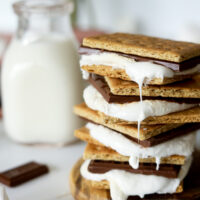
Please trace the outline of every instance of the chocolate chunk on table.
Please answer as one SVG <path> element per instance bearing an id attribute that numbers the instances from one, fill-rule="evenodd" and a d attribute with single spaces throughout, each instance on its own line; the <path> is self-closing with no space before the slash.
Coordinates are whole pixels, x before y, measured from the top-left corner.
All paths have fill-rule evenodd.
<path id="1" fill-rule="evenodd" d="M 34 162 L 30 162 L 28 163 L 17 167 L 0 173 L 0 182 L 10 187 L 14 187 L 19 185 L 28 181 L 44 174 L 48 173 L 48 167 L 45 165 Z"/>

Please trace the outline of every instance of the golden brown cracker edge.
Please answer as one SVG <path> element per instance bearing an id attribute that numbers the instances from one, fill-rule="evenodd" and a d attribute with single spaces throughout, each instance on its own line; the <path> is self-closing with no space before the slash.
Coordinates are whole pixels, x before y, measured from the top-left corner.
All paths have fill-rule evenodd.
<path id="1" fill-rule="evenodd" d="M 83 39 L 83 46 L 111 51 L 121 52 L 122 53 L 136 55 L 144 57 L 148 57 L 152 58 L 180 63 L 181 62 L 200 55 L 200 45 L 198 44 L 186 42 L 176 41 L 154 37 L 147 36 L 143 35 L 130 34 L 122 33 L 116 33 L 112 34 L 107 34 L 96 36 L 91 37 L 87 37 Z"/>

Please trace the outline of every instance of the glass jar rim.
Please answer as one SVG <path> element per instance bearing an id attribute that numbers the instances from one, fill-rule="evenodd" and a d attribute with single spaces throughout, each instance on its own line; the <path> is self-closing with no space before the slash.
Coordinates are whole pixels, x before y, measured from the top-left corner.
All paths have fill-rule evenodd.
<path id="1" fill-rule="evenodd" d="M 72 13 L 74 9 L 74 5 L 72 1 L 70 0 L 27 0 L 21 0 L 23 1 L 19 1 L 13 4 L 13 8 L 15 12 L 17 15 L 21 15 L 24 13 L 42 13 L 59 12 L 66 12 L 70 14 Z"/>

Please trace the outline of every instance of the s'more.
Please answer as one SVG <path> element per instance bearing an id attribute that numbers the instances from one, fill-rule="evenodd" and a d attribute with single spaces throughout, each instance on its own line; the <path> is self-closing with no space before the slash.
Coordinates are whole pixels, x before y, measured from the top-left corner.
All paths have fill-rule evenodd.
<path id="1" fill-rule="evenodd" d="M 79 51 L 82 56 L 80 62 L 81 68 L 88 72 L 110 77 L 133 81 L 139 84 L 139 85 L 146 84 L 160 85 L 179 81 L 190 77 L 200 70 L 200 64 L 200 45 L 191 43 L 174 41 L 141 35 L 135 35 L 119 33 L 104 35 L 93 37 L 85 38 Z M 87 78 L 87 73 L 85 73 L 85 78 Z"/>
<path id="2" fill-rule="evenodd" d="M 87 144 L 82 157 L 77 163 L 72 170 L 70 178 L 71 190 L 74 197 L 79 200 L 86 199 L 124 200 L 131 199 L 183 199 L 186 195 L 191 194 L 187 199 L 192 199 L 194 195 L 188 188 L 184 181 L 194 160 L 193 156 L 195 149 L 196 132 L 200 127 L 200 86 L 199 82 L 200 58 L 200 45 L 192 43 L 181 42 L 147 36 L 118 33 L 85 38 L 79 50 L 80 56 L 80 65 L 83 76 L 89 83 L 83 93 L 84 102 L 74 107 L 74 113 L 88 122 L 84 127 L 75 130 L 75 136 Z M 200 183 L 194 183 L 194 188 L 200 187 Z M 194 193 L 200 196 L 199 192 Z"/>

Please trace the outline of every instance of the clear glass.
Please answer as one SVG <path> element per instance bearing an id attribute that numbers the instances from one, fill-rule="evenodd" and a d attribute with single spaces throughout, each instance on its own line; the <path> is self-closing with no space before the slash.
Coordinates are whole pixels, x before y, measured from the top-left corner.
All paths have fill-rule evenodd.
<path id="1" fill-rule="evenodd" d="M 18 16 L 18 28 L 16 33 L 16 37 L 19 39 L 24 39 L 24 37 L 26 38 L 28 33 L 35 34 L 43 35 L 48 34 L 58 34 L 63 35 L 68 37 L 72 37 L 74 36 L 70 22 L 70 14 L 72 13 L 73 9 L 73 4 L 71 1 L 61 0 L 31 0 L 27 1 L 21 1 L 14 4 L 13 5 L 14 10 L 15 12 Z"/>
<path id="2" fill-rule="evenodd" d="M 73 10 L 73 4 L 71 1 L 59 0 L 31 0 L 18 2 L 13 5 L 14 10 L 18 17 L 18 26 L 16 34 L 7 51 L 3 60 L 2 79 L 2 89 L 3 111 L 5 128 L 8 135 L 14 140 L 19 142 L 32 144 L 37 143 L 63 144 L 70 143 L 74 140 L 73 132 L 75 128 L 79 126 L 80 122 L 72 113 L 73 105 L 80 102 L 82 88 L 81 79 L 78 61 L 77 48 L 77 43 L 70 22 L 70 15 Z"/>

